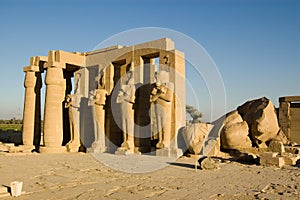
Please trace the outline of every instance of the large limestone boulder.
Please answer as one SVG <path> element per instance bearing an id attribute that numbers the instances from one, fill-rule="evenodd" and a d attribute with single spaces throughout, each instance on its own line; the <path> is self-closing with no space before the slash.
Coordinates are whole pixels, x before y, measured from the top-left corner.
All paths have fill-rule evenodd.
<path id="1" fill-rule="evenodd" d="M 258 147 L 267 147 L 266 142 L 273 140 L 279 140 L 286 144 L 287 140 L 286 137 L 281 132 L 279 127 L 276 112 L 273 103 L 267 98 L 264 97 L 256 100 L 249 101 L 242 105 L 237 108 L 238 112 L 247 123 L 249 127 L 250 135 L 253 143 Z"/>
<path id="2" fill-rule="evenodd" d="M 239 115 L 237 111 L 233 111 L 227 115 L 224 121 L 224 126 L 221 132 L 221 144 L 222 148 L 227 149 L 237 149 L 250 148 L 252 145 L 250 138 L 248 136 L 249 132 L 249 128 L 248 127 L 247 122 L 243 121 L 242 117 Z"/>
<path id="3" fill-rule="evenodd" d="M 211 124 L 203 123 L 194 123 L 196 124 L 191 124 L 187 126 L 183 132 L 184 139 L 190 153 L 195 154 L 199 154 L 201 150 L 206 136 L 209 132 L 211 130 L 212 126 Z"/>

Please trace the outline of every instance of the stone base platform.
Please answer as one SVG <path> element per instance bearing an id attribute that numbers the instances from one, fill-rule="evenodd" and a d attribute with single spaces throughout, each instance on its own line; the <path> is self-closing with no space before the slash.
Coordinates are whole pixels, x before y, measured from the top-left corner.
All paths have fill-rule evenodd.
<path id="1" fill-rule="evenodd" d="M 62 146 L 60 147 L 40 147 L 40 153 L 66 153 L 67 151 L 66 147 Z"/>
<path id="2" fill-rule="evenodd" d="M 156 152 L 156 156 L 171 157 L 175 157 L 177 158 L 183 155 L 183 153 L 181 149 L 177 148 L 163 148 L 161 149 L 157 149 Z"/>

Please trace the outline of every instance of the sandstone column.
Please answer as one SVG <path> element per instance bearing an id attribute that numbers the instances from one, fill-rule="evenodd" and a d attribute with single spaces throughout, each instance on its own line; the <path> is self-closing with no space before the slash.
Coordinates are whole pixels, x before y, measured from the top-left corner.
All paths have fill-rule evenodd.
<path id="1" fill-rule="evenodd" d="M 53 62 L 54 58 L 54 52 L 49 51 L 49 58 L 50 62 L 48 63 L 45 81 L 46 87 L 45 109 L 44 116 L 44 141 L 45 147 L 42 147 L 41 150 L 42 153 L 55 153 L 66 152 L 66 148 L 62 146 L 63 134 L 63 125 L 62 104 L 63 100 L 64 102 L 65 90 L 65 81 L 63 75 L 63 64 L 55 62 Z"/>
<path id="2" fill-rule="evenodd" d="M 23 115 L 23 132 L 22 136 L 24 147 L 24 149 L 32 150 L 34 149 L 33 142 L 34 135 L 35 117 L 35 106 L 36 100 L 35 87 L 36 83 L 35 68 L 33 67 L 25 67 L 24 70 L 26 72 L 24 84 L 25 88 L 24 112 Z"/>

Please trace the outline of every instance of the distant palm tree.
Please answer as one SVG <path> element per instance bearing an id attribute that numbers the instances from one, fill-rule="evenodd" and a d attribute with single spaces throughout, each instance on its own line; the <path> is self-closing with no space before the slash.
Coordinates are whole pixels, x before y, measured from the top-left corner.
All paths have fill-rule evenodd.
<path id="1" fill-rule="evenodd" d="M 190 115 L 192 119 L 192 123 L 197 123 L 201 122 L 200 119 L 203 116 L 201 112 L 199 112 L 196 108 L 192 107 L 194 106 L 186 105 L 186 112 Z"/>

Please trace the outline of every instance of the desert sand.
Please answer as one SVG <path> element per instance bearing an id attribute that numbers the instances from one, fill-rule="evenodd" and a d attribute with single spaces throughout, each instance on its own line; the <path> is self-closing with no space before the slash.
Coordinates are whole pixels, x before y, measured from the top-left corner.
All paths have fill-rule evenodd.
<path id="1" fill-rule="evenodd" d="M 4 153 L 0 155 L 0 185 L 9 186 L 10 182 L 17 180 L 24 183 L 22 196 L 17 197 L 5 196 L 0 199 L 87 199 L 300 199 L 300 171 L 299 167 L 291 166 L 287 166 L 280 169 L 275 167 L 265 167 L 252 164 L 243 164 L 232 161 L 231 162 L 222 160 L 218 170 L 201 170 L 200 168 L 196 171 L 194 167 L 194 159 L 187 157 L 182 157 L 160 169 L 144 173 L 127 173 L 113 169 L 100 162 L 91 154 L 79 153 L 57 154 L 12 154 Z M 131 158 L 126 156 L 108 155 L 109 156 L 115 156 L 114 165 L 122 165 L 123 161 Z M 156 157 L 152 156 L 149 161 Z M 138 157 L 143 159 L 143 155 Z"/>

